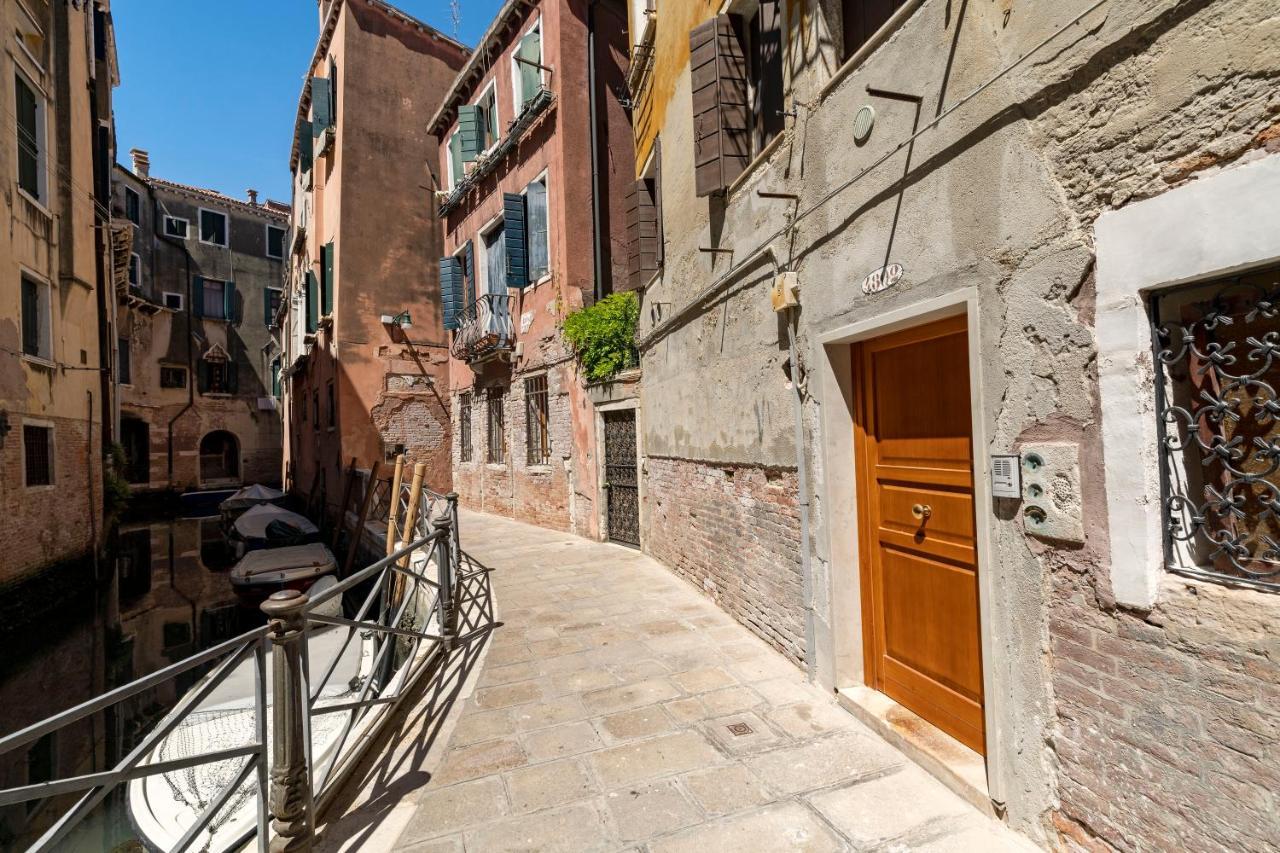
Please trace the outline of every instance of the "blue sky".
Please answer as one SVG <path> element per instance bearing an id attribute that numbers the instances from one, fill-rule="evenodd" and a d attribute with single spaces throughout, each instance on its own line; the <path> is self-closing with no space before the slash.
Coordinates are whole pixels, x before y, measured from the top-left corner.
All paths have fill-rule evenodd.
<path id="1" fill-rule="evenodd" d="M 116 0 L 112 4 L 122 81 L 114 100 L 120 162 L 128 167 L 130 149 L 136 147 L 149 151 L 153 176 L 214 189 L 240 198 L 249 186 L 272 198 L 289 201 L 288 153 L 299 91 L 318 33 L 317 0 L 221 0 L 217 4 L 192 0 Z M 473 47 L 500 6 L 502 0 L 459 0 L 462 20 L 456 37 Z M 395 6 L 453 36 L 449 0 L 392 0 Z"/>

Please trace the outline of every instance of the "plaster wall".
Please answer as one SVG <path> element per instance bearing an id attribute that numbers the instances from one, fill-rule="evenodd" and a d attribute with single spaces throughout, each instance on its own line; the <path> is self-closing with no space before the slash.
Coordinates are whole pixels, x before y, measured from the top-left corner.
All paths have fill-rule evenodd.
<path id="1" fill-rule="evenodd" d="M 816 648 L 820 681 L 835 688 L 862 682 L 846 330 L 923 316 L 941 299 L 970 314 L 977 431 L 976 477 L 986 479 L 989 453 L 1014 453 L 1033 440 L 1079 444 L 1084 541 L 1051 543 L 1026 534 L 1017 507 L 993 501 L 976 507 L 985 544 L 983 629 L 989 705 L 988 782 L 1013 826 L 1047 843 L 1143 849 L 1150 826 L 1205 842 L 1257 850 L 1276 839 L 1208 796 L 1196 798 L 1195 814 L 1177 805 L 1210 776 L 1231 778 L 1265 816 L 1273 797 L 1224 748 L 1191 738 L 1178 744 L 1176 762 L 1157 745 L 1182 716 L 1211 718 L 1234 738 L 1250 725 L 1277 730 L 1253 674 L 1273 671 L 1275 652 L 1261 649 L 1248 625 L 1274 619 L 1272 599 L 1215 588 L 1212 613 L 1175 583 L 1150 611 L 1118 608 L 1111 591 L 1094 331 L 1093 223 L 1102 212 L 1271 151 L 1279 130 L 1275 17 L 1259 2 L 1110 3 L 1083 16 L 1090 4 L 960 4 L 925 1 L 869 54 L 835 73 L 834 17 L 818 2 L 788 3 L 788 85 L 800 115 L 724 197 L 694 197 L 688 68 L 675 77 L 661 126 L 666 267 L 645 294 L 642 321 L 644 448 L 652 461 L 795 469 L 789 382 L 802 381 L 806 463 L 810 468 Z M 767 288 L 775 261 L 800 273 L 800 377 L 788 376 L 785 327 L 769 311 Z M 1112 695 L 1102 680 L 1140 667 L 1174 648 L 1180 673 L 1160 696 Z M 1139 744 L 1084 743 L 1091 724 L 1104 719 L 1116 731 L 1136 728 L 1151 734 Z M 904 278 L 886 292 L 865 296 L 860 280 L 887 262 L 902 263 Z M 865 104 L 877 110 L 871 137 L 861 146 L 850 140 L 850 118 Z M 1161 626 L 1202 616 L 1213 625 L 1193 640 Z M 875 96 L 868 86 L 921 97 L 919 124 L 913 102 Z M 1230 683 L 1235 705 L 1222 705 L 1210 685 L 1218 677 Z M 659 19 L 657 54 L 688 31 L 665 35 Z M 1097 633 L 1070 639 L 1068 624 L 1082 621 Z M 732 560 L 745 543 L 735 539 L 717 557 Z M 672 500 L 650 480 L 647 502 Z M 1008 67 L 1060 29 L 1055 39 L 1015 67 Z M 1160 792 L 1108 800 L 1116 789 Z M 758 191 L 798 194 L 798 201 L 762 197 Z M 911 146 L 912 127 L 927 127 Z"/>

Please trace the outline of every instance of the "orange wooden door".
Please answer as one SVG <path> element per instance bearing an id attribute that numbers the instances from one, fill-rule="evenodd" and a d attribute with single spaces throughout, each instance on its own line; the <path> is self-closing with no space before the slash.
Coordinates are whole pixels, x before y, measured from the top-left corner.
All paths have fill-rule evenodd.
<path id="1" fill-rule="evenodd" d="M 971 422 L 966 318 L 957 317 L 896 333 L 854 346 L 853 364 L 857 398 L 855 441 L 858 481 L 863 620 L 868 683 L 977 751 L 984 754 L 983 689 L 979 632 L 978 571 L 975 536 Z"/>

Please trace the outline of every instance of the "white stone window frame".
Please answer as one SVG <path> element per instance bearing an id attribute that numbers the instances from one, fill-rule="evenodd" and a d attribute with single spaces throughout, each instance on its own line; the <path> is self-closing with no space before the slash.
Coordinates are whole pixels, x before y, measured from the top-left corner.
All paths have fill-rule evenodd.
<path id="1" fill-rule="evenodd" d="M 21 463 L 23 488 L 32 491 L 52 491 L 59 487 L 59 483 L 56 464 L 57 456 L 57 432 L 55 423 L 49 420 L 28 418 L 22 418 L 22 424 L 23 430 L 20 436 L 21 448 Z M 29 426 L 48 430 L 48 461 L 50 476 L 50 482 L 46 484 L 27 485 L 26 450 L 25 429 Z"/>
<path id="2" fill-rule="evenodd" d="M 180 217 L 165 214 L 163 218 L 162 227 L 162 232 L 164 236 L 172 238 L 185 240 L 189 239 L 190 233 L 190 220 Z M 179 235 L 170 231 L 169 227 L 171 223 L 176 223 L 178 222 L 183 223 L 183 234 Z"/>
<path id="3" fill-rule="evenodd" d="M 545 31 L 542 26 L 542 16 L 540 12 L 532 20 L 511 42 L 510 66 L 513 113 L 517 118 L 523 111 L 525 101 L 523 96 L 521 74 L 521 63 L 516 60 L 516 53 L 520 44 L 525 37 L 536 31 L 540 36 L 538 63 L 543 66 L 547 66 L 546 59 L 547 39 Z M 547 87 L 547 73 L 545 69 L 539 68 L 539 80 L 542 87 Z"/>
<path id="4" fill-rule="evenodd" d="M 1277 201 L 1280 197 L 1280 156 L 1273 156 L 1212 174 L 1159 195 L 1101 215 L 1095 225 L 1097 308 L 1096 323 L 1112 591 L 1118 604 L 1147 611 L 1157 603 L 1160 584 L 1166 573 L 1163 527 L 1164 519 L 1160 477 L 1161 453 L 1158 440 L 1152 336 L 1148 307 L 1150 294 L 1194 282 L 1211 280 L 1280 262 L 1280 230 L 1276 224 Z"/>
<path id="5" fill-rule="evenodd" d="M 525 199 L 525 215 L 526 247 L 527 257 L 531 246 L 531 240 L 529 227 L 528 200 L 529 187 L 538 183 L 543 183 L 546 208 L 547 225 L 545 245 L 546 249 L 547 265 L 546 271 L 535 280 L 530 280 L 529 287 L 535 287 L 551 280 L 553 267 L 552 260 L 551 221 L 552 207 L 550 190 L 549 169 L 544 169 L 521 190 L 521 194 Z"/>
<path id="6" fill-rule="evenodd" d="M 286 243 L 288 234 L 288 230 L 281 226 L 270 223 L 264 223 L 264 254 L 266 258 L 281 260 L 285 257 L 286 251 Z M 281 250 L 280 254 L 271 254 L 271 232 L 273 229 L 281 232 Z"/>
<path id="7" fill-rule="evenodd" d="M 181 312 L 184 308 L 185 297 L 181 292 L 169 291 L 162 292 L 162 302 L 165 307 L 176 312 Z M 170 304 L 170 298 L 176 299 L 176 304 Z"/>
<path id="8" fill-rule="evenodd" d="M 141 289 L 143 285 L 143 277 L 141 265 L 141 258 L 138 252 L 132 252 L 130 255 L 130 261 L 128 269 L 128 285 Z"/>
<path id="9" fill-rule="evenodd" d="M 140 226 L 142 217 L 141 212 L 141 197 L 139 193 L 131 187 L 125 186 L 123 190 L 125 217 L 136 227 Z M 128 216 L 129 210 L 129 206 L 131 197 L 135 200 L 134 202 L 138 217 L 136 220 Z"/>
<path id="10" fill-rule="evenodd" d="M 37 82 L 33 75 L 28 74 L 15 61 L 14 66 L 14 76 L 22 81 L 35 95 L 36 103 L 37 192 L 35 196 L 19 185 L 19 158 L 14 155 L 14 186 L 18 193 L 44 212 L 49 213 L 49 153 L 48 110 L 50 99 L 44 87 Z M 14 139 L 17 139 L 17 119 L 15 114 L 13 118 Z M 17 109 L 16 102 L 12 110 L 16 115 Z"/>
<path id="11" fill-rule="evenodd" d="M 209 208 L 199 207 L 197 217 L 198 239 L 201 244 L 223 247 L 229 247 L 230 241 L 231 219 L 227 212 Z M 223 242 L 204 239 L 203 218 L 206 213 L 222 217 L 224 223 L 223 232 Z"/>
<path id="12" fill-rule="evenodd" d="M 56 363 L 53 328 L 54 324 L 53 310 L 54 296 L 53 285 L 49 278 L 24 265 L 19 265 L 19 285 L 24 278 L 38 285 L 39 297 L 38 311 L 41 324 L 39 341 L 42 345 L 39 354 L 30 354 L 25 351 L 25 341 L 19 340 L 20 355 L 24 361 L 52 368 Z M 21 338 L 21 324 L 19 328 Z"/>

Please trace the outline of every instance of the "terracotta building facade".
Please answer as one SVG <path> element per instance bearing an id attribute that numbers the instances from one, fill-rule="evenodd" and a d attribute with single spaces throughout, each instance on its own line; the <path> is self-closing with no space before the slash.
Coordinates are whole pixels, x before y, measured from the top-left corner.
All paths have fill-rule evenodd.
<path id="1" fill-rule="evenodd" d="M 643 293 L 640 329 L 644 546 L 797 664 L 942 780 L 1042 844 L 1063 849 L 1275 849 L 1276 834 L 1278 566 L 1275 299 L 1280 261 L 1274 202 L 1280 192 L 1274 11 L 1267 2 L 986 4 L 812 0 L 640 2 L 631 5 L 637 179 L 653 178 L 661 247 Z"/>
<path id="2" fill-rule="evenodd" d="M 103 533 L 103 459 L 113 439 L 112 362 L 108 208 L 114 139 L 111 93 L 118 80 L 109 4 L 104 3 L 5 3 L 0 8 L 4 47 L 0 52 L 0 183 L 0 400 L 0 586 L 56 568 L 63 571 L 58 585 L 70 591 L 86 578 Z"/>
<path id="3" fill-rule="evenodd" d="M 277 406 L 280 353 L 271 330 L 283 294 L 289 206 L 259 199 L 253 191 L 244 201 L 210 190 L 173 183 L 151 175 L 148 153 L 134 149 L 132 172 L 116 166 L 113 190 L 113 220 L 130 234 L 130 249 L 117 290 L 117 380 L 119 384 L 120 439 L 127 461 L 124 477 L 136 491 L 222 489 L 249 483 L 279 484 L 281 475 L 281 427 Z"/>
<path id="4" fill-rule="evenodd" d="M 454 488 L 466 506 L 592 537 L 600 536 L 601 479 L 596 410 L 560 328 L 567 314 L 625 286 L 626 255 L 621 226 L 632 176 L 630 119 L 619 97 L 628 64 L 623 3 L 546 0 L 538 3 L 507 2 L 500 10 L 430 124 L 439 141 L 437 201 L 444 226 L 444 244 L 439 263 L 446 304 L 444 323 L 450 331 L 450 393 Z"/>
<path id="5" fill-rule="evenodd" d="M 325 0 L 319 7 L 321 30 L 299 104 L 292 155 L 293 211 L 287 257 L 288 289 L 279 317 L 284 360 L 283 410 L 287 486 L 321 500 L 332 514 L 341 500 L 343 469 L 354 459 L 360 469 L 401 452 L 427 466 L 427 486 L 443 493 L 451 487 L 447 339 L 443 330 L 437 263 L 442 237 L 430 191 L 438 144 L 427 123 L 468 53 L 462 45 L 380 0 Z"/>

